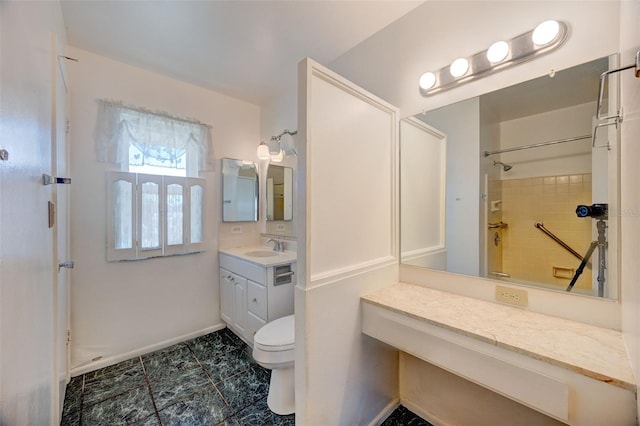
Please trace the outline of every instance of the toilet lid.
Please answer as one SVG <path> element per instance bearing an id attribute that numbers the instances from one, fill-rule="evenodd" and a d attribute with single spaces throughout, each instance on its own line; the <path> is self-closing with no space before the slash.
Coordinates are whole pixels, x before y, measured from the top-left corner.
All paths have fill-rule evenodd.
<path id="1" fill-rule="evenodd" d="M 290 315 L 275 320 L 267 324 L 258 330 L 254 336 L 254 343 L 267 350 L 269 347 L 278 348 L 278 350 L 286 350 L 294 347 L 295 335 L 295 320 L 294 315 Z"/>

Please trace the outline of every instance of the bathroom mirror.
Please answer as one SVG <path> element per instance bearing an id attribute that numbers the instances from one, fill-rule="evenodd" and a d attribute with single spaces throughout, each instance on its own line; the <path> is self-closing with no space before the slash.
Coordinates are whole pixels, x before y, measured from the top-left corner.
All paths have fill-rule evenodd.
<path id="1" fill-rule="evenodd" d="M 223 189 L 222 193 L 223 203 L 223 213 L 222 220 L 225 222 L 258 221 L 258 195 L 259 194 L 257 165 L 253 162 L 226 158 L 222 158 L 222 179 Z"/>
<path id="2" fill-rule="evenodd" d="M 563 291 L 571 287 L 571 293 L 617 299 L 618 233 L 619 156 L 616 126 L 598 128 L 594 148 L 592 144 L 600 74 L 617 66 L 616 55 L 599 59 L 402 120 L 400 128 L 401 186 L 401 263 L 416 266 Z M 617 111 L 617 88 L 614 74 L 606 86 L 602 112 Z M 609 214 L 600 211 L 605 203 Z"/>
<path id="3" fill-rule="evenodd" d="M 268 221 L 290 221 L 293 217 L 292 190 L 293 184 L 293 169 L 289 167 L 277 166 L 269 163 L 267 174 L 266 190 L 267 218 Z"/>

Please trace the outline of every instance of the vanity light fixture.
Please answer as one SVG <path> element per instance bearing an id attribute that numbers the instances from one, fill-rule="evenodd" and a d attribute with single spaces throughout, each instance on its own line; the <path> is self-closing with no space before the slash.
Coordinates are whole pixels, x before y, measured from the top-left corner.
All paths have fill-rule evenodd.
<path id="1" fill-rule="evenodd" d="M 261 141 L 257 149 L 257 155 L 260 160 L 268 160 L 270 157 L 269 148 L 267 144 L 263 141 Z"/>
<path id="2" fill-rule="evenodd" d="M 421 95 L 428 96 L 449 89 L 484 76 L 496 71 L 518 64 L 542 54 L 547 53 L 561 46 L 566 40 L 568 36 L 568 26 L 562 21 L 548 20 L 541 23 L 534 29 L 508 40 L 495 42 L 487 49 L 467 57 L 458 58 L 449 66 L 441 68 L 437 71 L 427 72 L 420 77 L 419 84 Z"/>

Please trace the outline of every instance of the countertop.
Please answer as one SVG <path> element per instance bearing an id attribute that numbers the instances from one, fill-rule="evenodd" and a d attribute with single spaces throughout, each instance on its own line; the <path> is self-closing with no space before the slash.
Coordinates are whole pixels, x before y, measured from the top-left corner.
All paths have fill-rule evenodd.
<path id="1" fill-rule="evenodd" d="M 253 246 L 251 247 L 240 247 L 224 249 L 219 249 L 219 253 L 225 254 L 239 258 L 243 260 L 251 262 L 261 266 L 268 267 L 288 263 L 295 262 L 297 258 L 297 253 L 292 251 L 274 252 L 272 247 L 262 246 Z M 254 251 L 267 251 L 274 255 L 273 256 L 265 257 L 257 257 L 248 255 L 246 254 Z"/>
<path id="2" fill-rule="evenodd" d="M 621 332 L 476 299 L 444 292 L 417 285 L 398 283 L 362 297 L 363 302 L 378 306 L 488 343 L 506 349 L 561 367 L 603 382 L 629 390 L 636 391 L 636 385 L 624 345 Z"/>

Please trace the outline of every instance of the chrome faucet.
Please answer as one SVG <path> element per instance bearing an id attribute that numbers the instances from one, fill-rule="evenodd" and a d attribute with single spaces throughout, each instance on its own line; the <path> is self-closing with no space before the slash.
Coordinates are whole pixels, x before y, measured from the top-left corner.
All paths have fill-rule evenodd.
<path id="1" fill-rule="evenodd" d="M 267 244 L 271 242 L 274 242 L 274 245 L 273 250 L 277 252 L 284 252 L 285 250 L 285 242 L 271 238 L 267 240 Z"/>

